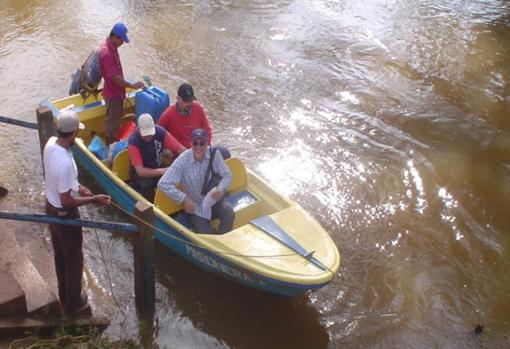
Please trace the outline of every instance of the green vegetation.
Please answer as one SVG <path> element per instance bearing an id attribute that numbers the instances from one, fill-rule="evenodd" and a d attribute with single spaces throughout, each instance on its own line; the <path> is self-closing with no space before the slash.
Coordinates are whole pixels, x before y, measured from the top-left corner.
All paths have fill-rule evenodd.
<path id="1" fill-rule="evenodd" d="M 111 342 L 105 338 L 101 338 L 101 331 L 96 328 L 85 328 L 75 324 L 71 324 L 64 320 L 56 330 L 49 336 L 41 336 L 38 331 L 29 332 L 25 333 L 26 337 L 12 341 L 9 346 L 9 349 L 27 348 L 32 349 L 68 348 L 71 349 L 79 348 L 96 349 L 136 348 L 137 344 L 131 340 L 127 341 Z"/>

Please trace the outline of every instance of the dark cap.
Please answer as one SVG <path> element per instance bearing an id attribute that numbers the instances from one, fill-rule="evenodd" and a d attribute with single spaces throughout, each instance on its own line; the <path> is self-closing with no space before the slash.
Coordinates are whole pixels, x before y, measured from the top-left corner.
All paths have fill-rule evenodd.
<path id="1" fill-rule="evenodd" d="M 208 136 L 207 132 L 203 129 L 199 128 L 192 130 L 191 137 L 192 141 L 193 141 L 198 138 L 200 138 L 206 141 L 208 140 Z"/>
<path id="2" fill-rule="evenodd" d="M 194 93 L 192 86 L 186 83 L 183 84 L 178 87 L 178 96 L 185 102 L 189 102 L 197 99 L 195 98 Z"/>

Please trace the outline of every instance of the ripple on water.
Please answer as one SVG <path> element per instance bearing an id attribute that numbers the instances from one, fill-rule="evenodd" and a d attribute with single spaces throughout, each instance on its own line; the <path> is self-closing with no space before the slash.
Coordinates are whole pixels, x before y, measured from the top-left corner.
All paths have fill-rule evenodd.
<path id="1" fill-rule="evenodd" d="M 33 108 L 42 98 L 66 95 L 69 76 L 107 33 L 113 21 L 122 20 L 128 24 L 131 43 L 120 48 L 126 75 L 135 79 L 147 74 L 174 97 L 179 83 L 191 82 L 213 125 L 215 141 L 226 144 L 237 155 L 283 193 L 301 203 L 329 232 L 342 253 L 342 268 L 329 286 L 307 297 L 287 303 L 258 296 L 213 278 L 174 258 L 159 257 L 158 263 L 169 267 L 159 271 L 157 290 L 159 327 L 154 339 L 161 347 L 175 342 L 184 347 L 250 347 L 260 343 L 275 345 L 271 338 L 280 338 L 280 346 L 314 343 L 316 347 L 431 347 L 476 347 L 467 337 L 475 323 L 485 323 L 494 337 L 487 336 L 487 347 L 495 347 L 508 328 L 508 248 L 507 229 L 508 163 L 506 153 L 508 62 L 508 1 L 457 2 L 436 0 L 402 2 L 389 0 L 357 1 L 218 1 L 202 2 L 98 2 L 52 3 L 6 1 L 1 8 L 0 84 L 5 100 L 0 114 L 33 121 Z M 5 150 L 0 175 L 22 210 L 42 203 L 41 169 L 35 133 L 0 125 L 0 147 Z M 131 244 L 120 236 L 100 234 L 121 306 L 127 311 L 128 321 L 122 324 L 122 314 L 115 309 L 107 335 L 113 338 L 136 338 L 140 332 L 132 298 Z M 93 278 L 107 291 L 108 285 L 92 236 L 87 237 L 87 260 L 94 268 Z M 99 210 L 88 215 L 113 220 L 125 219 L 114 212 Z"/>

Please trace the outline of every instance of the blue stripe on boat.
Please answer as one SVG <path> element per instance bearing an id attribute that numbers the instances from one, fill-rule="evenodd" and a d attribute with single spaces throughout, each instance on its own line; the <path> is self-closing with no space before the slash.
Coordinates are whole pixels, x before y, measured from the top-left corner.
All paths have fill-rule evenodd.
<path id="1" fill-rule="evenodd" d="M 249 222 L 280 242 L 292 250 L 305 258 L 323 270 L 326 270 L 326 267 L 319 261 L 311 255 L 312 253 L 308 252 L 283 229 L 267 215 L 264 215 Z"/>
<path id="2" fill-rule="evenodd" d="M 100 106 L 101 105 L 105 103 L 103 102 L 105 101 L 102 100 L 76 107 L 73 107 L 71 110 L 77 113 L 78 113 L 85 110 Z"/>

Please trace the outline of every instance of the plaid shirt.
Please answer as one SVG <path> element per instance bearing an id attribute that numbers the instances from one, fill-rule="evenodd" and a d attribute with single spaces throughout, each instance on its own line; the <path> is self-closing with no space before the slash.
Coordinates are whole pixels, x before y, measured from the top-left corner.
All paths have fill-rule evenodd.
<path id="1" fill-rule="evenodd" d="M 159 181 L 158 188 L 175 201 L 182 204 L 186 194 L 191 197 L 195 204 L 195 214 L 202 217 L 207 216 L 202 207 L 202 202 L 204 197 L 201 192 L 210 158 L 210 147 L 208 147 L 204 155 L 204 159 L 200 162 L 196 160 L 193 155 L 192 149 L 189 149 L 182 153 L 171 165 Z M 220 190 L 224 191 L 229 185 L 232 179 L 232 175 L 220 152 L 217 150 L 213 162 L 213 171 L 219 174 L 222 178 L 218 186 Z M 182 183 L 184 192 L 176 188 L 177 183 Z"/>

